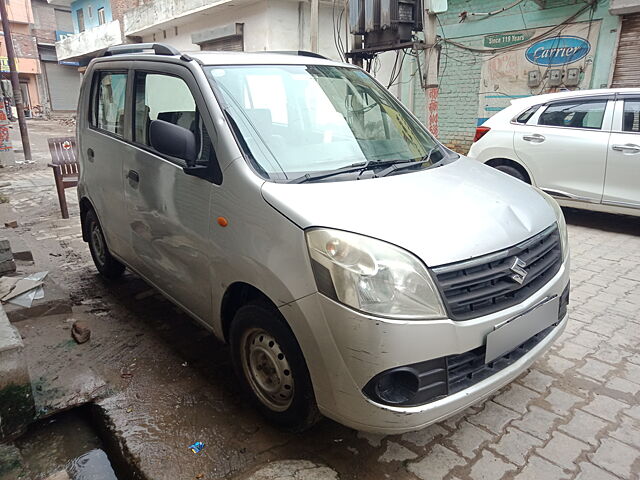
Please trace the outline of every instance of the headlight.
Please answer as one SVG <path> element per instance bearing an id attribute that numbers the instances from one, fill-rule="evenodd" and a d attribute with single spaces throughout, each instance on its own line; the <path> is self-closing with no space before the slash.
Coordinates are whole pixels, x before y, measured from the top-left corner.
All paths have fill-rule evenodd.
<path id="1" fill-rule="evenodd" d="M 561 239 L 561 245 L 563 257 L 563 261 L 566 258 L 569 252 L 568 239 L 568 232 L 566 223 L 563 212 L 561 208 L 554 198 L 549 195 L 541 190 L 539 188 L 538 190 L 548 203 L 553 209 L 555 213 Z"/>
<path id="2" fill-rule="evenodd" d="M 305 233 L 318 290 L 325 295 L 350 307 L 370 314 L 401 319 L 425 319 L 444 318 L 446 315 L 436 288 L 425 266 L 411 254 L 395 246 L 379 240 L 347 232 L 327 229 L 313 229 Z"/>

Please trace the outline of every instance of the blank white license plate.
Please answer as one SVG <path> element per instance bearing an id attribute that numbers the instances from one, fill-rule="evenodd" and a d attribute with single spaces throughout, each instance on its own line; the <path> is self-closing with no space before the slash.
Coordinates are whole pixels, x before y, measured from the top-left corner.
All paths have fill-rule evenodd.
<path id="1" fill-rule="evenodd" d="M 558 321 L 559 297 L 556 296 L 531 310 L 504 323 L 486 336 L 486 350 L 485 363 L 488 363 L 498 358 L 511 351 L 539 332 L 550 326 Z"/>

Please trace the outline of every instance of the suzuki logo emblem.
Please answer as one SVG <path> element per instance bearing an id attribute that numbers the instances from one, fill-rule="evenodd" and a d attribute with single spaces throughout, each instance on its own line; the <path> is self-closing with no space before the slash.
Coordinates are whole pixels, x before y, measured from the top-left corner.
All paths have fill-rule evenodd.
<path id="1" fill-rule="evenodd" d="M 528 273 L 524 268 L 526 266 L 526 262 L 517 257 L 516 256 L 510 269 L 513 273 L 510 278 L 515 281 L 519 284 L 522 285 Z"/>

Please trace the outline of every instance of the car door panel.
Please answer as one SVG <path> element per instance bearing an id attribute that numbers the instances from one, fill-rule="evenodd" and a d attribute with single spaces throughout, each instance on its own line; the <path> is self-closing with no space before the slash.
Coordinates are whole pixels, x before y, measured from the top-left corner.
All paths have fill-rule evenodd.
<path id="1" fill-rule="evenodd" d="M 134 142 L 130 147 L 132 151 L 124 161 L 125 192 L 128 208 L 128 221 L 133 257 L 134 268 L 193 315 L 206 322 L 212 319 L 211 302 L 210 243 L 211 224 L 210 215 L 213 187 L 209 181 L 185 174 L 182 164 L 176 159 L 165 158 L 148 145 L 148 122 L 154 119 L 168 121 L 182 126 L 194 128 L 195 112 L 190 115 L 186 114 L 181 95 L 193 94 L 195 82 L 187 70 L 177 66 L 166 65 L 157 71 L 137 70 L 133 88 L 146 88 L 143 95 L 136 96 L 136 113 L 133 128 Z M 173 91 L 168 94 L 163 90 L 162 81 L 166 77 L 183 86 L 180 92 Z M 138 78 L 144 78 L 137 87 Z"/>
<path id="2" fill-rule="evenodd" d="M 90 110 L 83 120 L 83 124 L 78 126 L 84 131 L 79 137 L 78 149 L 83 159 L 82 170 L 86 192 L 100 220 L 110 251 L 122 258 L 127 256 L 130 243 L 126 227 L 127 223 L 122 172 L 123 164 L 123 155 L 117 154 L 125 145 L 125 126 L 128 113 L 125 107 L 128 72 L 121 63 L 112 69 L 108 63 L 98 70 L 94 70 L 90 91 L 85 93 L 90 100 L 83 103 Z"/>
<path id="3" fill-rule="evenodd" d="M 608 144 L 606 178 L 604 188 L 603 203 L 628 207 L 640 208 L 640 96 L 634 97 L 621 98 L 616 101 L 613 130 Z"/>
<path id="4" fill-rule="evenodd" d="M 578 112 L 567 116 L 565 103 L 559 102 L 555 108 L 562 111 L 562 118 L 554 122 L 553 111 L 548 110 L 551 105 L 544 108 L 525 125 L 518 125 L 514 135 L 514 148 L 518 157 L 531 172 L 537 186 L 557 196 L 564 196 L 580 200 L 599 203 L 602 198 L 610 120 L 611 115 L 606 98 L 594 105 L 602 106 L 601 126 L 597 128 L 585 128 L 572 126 L 571 121 L 577 124 L 585 120 L 584 115 Z M 547 111 L 546 123 L 558 123 L 554 125 L 540 124 Z"/>

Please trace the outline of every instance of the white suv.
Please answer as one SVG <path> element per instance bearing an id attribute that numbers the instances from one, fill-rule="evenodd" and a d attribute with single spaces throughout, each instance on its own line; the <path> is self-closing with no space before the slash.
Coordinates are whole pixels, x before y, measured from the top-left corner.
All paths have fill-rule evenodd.
<path id="1" fill-rule="evenodd" d="M 494 116 L 477 128 L 475 139 L 468 156 L 540 188 L 553 196 L 564 206 L 640 216 L 640 189 L 638 183 L 640 176 L 640 89 L 603 89 L 555 93 L 513 100 L 511 105 Z"/>

